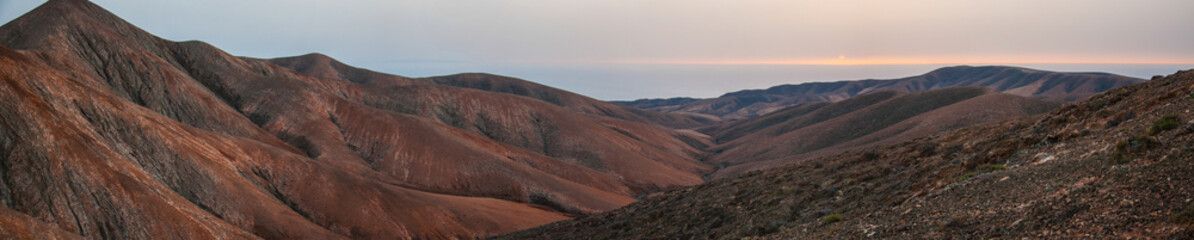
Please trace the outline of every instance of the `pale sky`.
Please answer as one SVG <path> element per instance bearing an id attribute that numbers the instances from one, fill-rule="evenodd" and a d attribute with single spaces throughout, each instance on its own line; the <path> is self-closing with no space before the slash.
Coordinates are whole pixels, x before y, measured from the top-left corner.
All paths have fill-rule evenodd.
<path id="1" fill-rule="evenodd" d="M 95 0 L 97 4 L 152 33 L 170 40 L 203 40 L 236 55 L 266 58 L 321 52 L 352 65 L 400 75 L 416 77 L 464 72 L 487 72 L 519 77 L 606 100 L 684 96 L 711 97 L 735 90 L 801 82 L 905 77 L 949 65 L 1015 65 L 1062 71 L 1103 71 L 1144 78 L 1194 66 L 1194 2 L 1189 0 L 1049 0 L 808 0 L 770 1 L 760 0 L 708 1 L 648 0 L 461 0 L 356 0 L 334 1 L 288 0 L 123 1 Z M 42 1 L 0 0 L 0 22 L 6 22 L 35 7 Z"/>

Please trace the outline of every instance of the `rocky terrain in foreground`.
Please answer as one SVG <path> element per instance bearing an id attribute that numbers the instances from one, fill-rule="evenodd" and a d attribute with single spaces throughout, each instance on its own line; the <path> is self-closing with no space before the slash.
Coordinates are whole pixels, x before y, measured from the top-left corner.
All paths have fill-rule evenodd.
<path id="1" fill-rule="evenodd" d="M 668 192 L 619 209 L 497 237 L 503 239 L 729 239 L 751 238 L 780 239 L 897 238 L 971 239 L 976 238 L 1073 238 L 1077 239 L 1126 238 L 1194 239 L 1194 112 L 1194 71 L 1182 71 L 1170 76 L 1102 93 L 1088 100 L 1066 105 L 1046 115 L 971 127 L 875 149 L 829 156 Z"/>

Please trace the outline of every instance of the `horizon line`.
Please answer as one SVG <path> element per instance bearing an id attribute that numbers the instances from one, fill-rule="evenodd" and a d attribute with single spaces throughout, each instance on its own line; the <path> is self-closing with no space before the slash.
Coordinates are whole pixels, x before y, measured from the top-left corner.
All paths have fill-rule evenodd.
<path id="1" fill-rule="evenodd" d="M 810 60 L 794 59 L 754 60 L 635 60 L 613 61 L 588 61 L 592 63 L 610 63 L 656 65 L 808 65 L 833 66 L 893 65 L 938 65 L 945 64 L 968 65 L 1025 64 L 1128 64 L 1151 65 L 1194 65 L 1194 60 L 1138 60 L 1116 59 L 1072 60 L 1047 59 L 1033 60 L 992 59 L 988 60 L 934 59 L 904 59 L 890 58 L 850 59 L 840 58 L 838 59 L 814 59 Z"/>

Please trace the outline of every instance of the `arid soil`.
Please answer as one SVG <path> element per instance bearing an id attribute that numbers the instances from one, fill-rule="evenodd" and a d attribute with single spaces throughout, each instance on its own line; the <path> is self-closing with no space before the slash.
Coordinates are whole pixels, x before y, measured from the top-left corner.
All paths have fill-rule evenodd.
<path id="1" fill-rule="evenodd" d="M 933 239 L 1025 238 L 1036 239 L 1194 239 L 1194 113 L 1194 71 L 1186 71 L 1137 85 L 1115 89 L 1082 102 L 1068 104 L 1048 114 L 1011 121 L 970 127 L 875 149 L 828 156 L 667 192 L 616 210 L 505 235 L 497 239 L 730 239 L 753 238 L 780 239 L 854 239 L 858 238 Z"/>

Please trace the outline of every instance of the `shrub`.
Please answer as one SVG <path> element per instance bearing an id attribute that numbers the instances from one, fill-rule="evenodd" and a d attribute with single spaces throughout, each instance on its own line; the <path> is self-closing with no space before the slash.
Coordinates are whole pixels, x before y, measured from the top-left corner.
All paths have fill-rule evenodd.
<path id="1" fill-rule="evenodd" d="M 822 218 L 822 222 L 828 224 L 843 221 L 844 219 L 842 215 L 838 214 L 831 214 Z"/>
<path id="2" fill-rule="evenodd" d="M 1152 136 L 1165 131 L 1174 129 L 1181 125 L 1177 115 L 1175 114 L 1168 114 L 1159 119 L 1154 121 L 1152 126 L 1147 130 L 1147 135 Z"/>
<path id="3" fill-rule="evenodd" d="M 985 164 L 976 168 L 975 171 L 968 173 L 961 178 L 958 182 L 963 182 L 969 179 L 981 174 L 994 172 L 1006 170 L 1008 168 L 1004 165 L 1000 164 Z"/>
<path id="4" fill-rule="evenodd" d="M 1156 146 L 1160 143 L 1147 135 L 1141 135 L 1134 138 L 1117 142 L 1111 161 L 1112 164 L 1120 164 L 1127 163 L 1133 155 L 1141 153 Z"/>
<path id="5" fill-rule="evenodd" d="M 999 164 L 987 164 L 979 167 L 978 170 L 982 171 L 982 172 L 986 173 L 1005 170 L 1007 169 L 1005 165 Z"/>
<path id="6" fill-rule="evenodd" d="M 948 221 L 938 226 L 937 231 L 948 231 L 962 228 L 966 226 L 968 221 L 965 217 L 956 217 L 948 219 Z"/>
<path id="7" fill-rule="evenodd" d="M 862 158 L 865 160 L 875 160 L 880 158 L 882 156 L 881 155 L 873 150 L 868 150 L 870 151 L 865 152 L 862 154 Z"/>
<path id="8" fill-rule="evenodd" d="M 1194 204 L 1191 204 L 1171 217 L 1171 221 L 1178 223 L 1194 223 Z"/>
<path id="9" fill-rule="evenodd" d="M 1107 105 L 1107 101 L 1104 99 L 1097 99 L 1092 102 L 1092 108 L 1098 110 L 1096 109 L 1100 109 L 1106 106 Z"/>
<path id="10" fill-rule="evenodd" d="M 923 143 L 919 148 L 920 155 L 923 157 L 932 156 L 936 154 L 937 154 L 937 144 L 933 143 Z"/>

